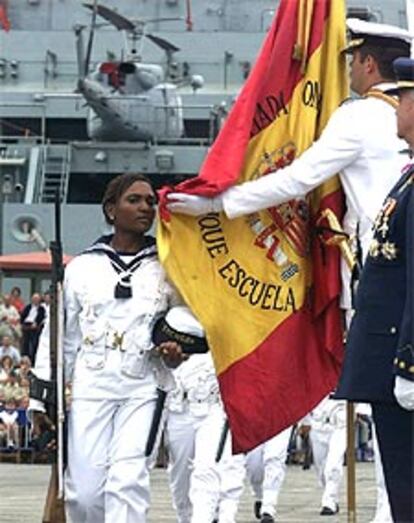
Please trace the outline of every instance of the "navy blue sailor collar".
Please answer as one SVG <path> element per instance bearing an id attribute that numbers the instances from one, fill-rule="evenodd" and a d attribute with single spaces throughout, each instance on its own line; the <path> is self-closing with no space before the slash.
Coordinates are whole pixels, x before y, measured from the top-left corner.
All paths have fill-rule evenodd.
<path id="1" fill-rule="evenodd" d="M 149 258 L 153 258 L 157 256 L 157 248 L 155 239 L 150 236 L 144 236 L 144 243 L 142 248 L 127 262 L 122 259 L 122 253 L 117 251 L 110 245 L 113 235 L 109 234 L 101 237 L 89 247 L 80 254 L 100 253 L 104 254 L 108 257 L 113 268 L 118 273 L 118 281 L 115 288 L 114 297 L 118 299 L 124 299 L 132 297 L 131 276 L 144 260 Z"/>

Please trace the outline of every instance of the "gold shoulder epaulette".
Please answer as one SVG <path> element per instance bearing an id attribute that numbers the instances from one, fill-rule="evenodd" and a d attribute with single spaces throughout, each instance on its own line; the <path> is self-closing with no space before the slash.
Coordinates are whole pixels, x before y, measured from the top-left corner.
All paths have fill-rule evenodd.
<path id="1" fill-rule="evenodd" d="M 381 91 L 377 89 L 372 89 L 366 92 L 364 96 L 365 97 L 372 97 L 380 99 L 391 105 L 393 108 L 397 108 L 399 104 L 399 102 L 396 98 Z"/>

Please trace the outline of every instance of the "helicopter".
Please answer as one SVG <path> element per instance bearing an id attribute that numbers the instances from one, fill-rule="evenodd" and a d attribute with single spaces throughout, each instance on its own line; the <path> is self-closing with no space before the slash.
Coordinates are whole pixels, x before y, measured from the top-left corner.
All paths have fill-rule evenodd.
<path id="1" fill-rule="evenodd" d="M 184 133 L 182 101 L 177 89 L 183 85 L 191 85 L 194 91 L 202 87 L 204 80 L 200 75 L 189 75 L 188 69 L 184 67 L 181 78 L 176 75 L 176 63 L 172 56 L 181 49 L 163 38 L 146 32 L 147 24 L 160 21 L 177 20 L 177 18 L 145 20 L 130 20 L 109 7 L 99 4 L 95 1 L 82 3 L 86 8 L 92 11 L 92 16 L 86 53 L 84 53 L 83 31 L 85 26 L 75 25 L 79 77 L 77 90 L 84 98 L 90 109 L 87 118 L 87 132 L 90 139 L 102 141 L 127 141 L 150 142 L 160 138 L 172 140 L 182 137 Z M 99 63 L 93 71 L 89 71 L 95 29 L 100 26 L 95 22 L 99 15 L 108 23 L 123 32 L 126 50 L 124 59 L 116 60 L 113 55 L 107 61 Z M 166 71 L 161 65 L 142 62 L 142 49 L 144 37 L 164 51 L 166 55 Z"/>

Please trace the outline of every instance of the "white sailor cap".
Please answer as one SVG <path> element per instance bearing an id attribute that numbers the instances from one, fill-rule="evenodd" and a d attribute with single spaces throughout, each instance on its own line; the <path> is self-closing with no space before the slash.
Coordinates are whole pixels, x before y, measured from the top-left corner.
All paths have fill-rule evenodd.
<path id="1" fill-rule="evenodd" d="M 159 319 L 155 325 L 152 334 L 152 341 L 157 346 L 166 341 L 172 341 L 176 342 L 181 346 L 184 353 L 203 353 L 209 350 L 205 336 L 204 329 L 200 323 L 194 316 L 188 307 L 182 306 L 177 306 L 170 309 L 165 316 Z"/>
<path id="2" fill-rule="evenodd" d="M 365 44 L 374 45 L 380 47 L 401 49 L 402 53 L 409 55 L 410 47 L 414 36 L 407 30 L 393 25 L 369 22 L 356 18 L 348 18 L 346 23 L 349 33 L 349 38 L 347 46 L 343 50 L 343 52 L 350 53 Z"/>

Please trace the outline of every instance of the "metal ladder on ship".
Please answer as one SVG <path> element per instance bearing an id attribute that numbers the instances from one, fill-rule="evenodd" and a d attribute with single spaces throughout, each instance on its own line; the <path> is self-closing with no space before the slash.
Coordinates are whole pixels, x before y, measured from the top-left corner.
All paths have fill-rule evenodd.
<path id="1" fill-rule="evenodd" d="M 56 146 L 44 145 L 43 150 L 43 158 L 41 172 L 41 178 L 39 186 L 38 199 L 38 203 L 53 203 L 56 191 L 59 191 L 61 202 L 67 202 L 72 149 L 70 144 Z"/>

